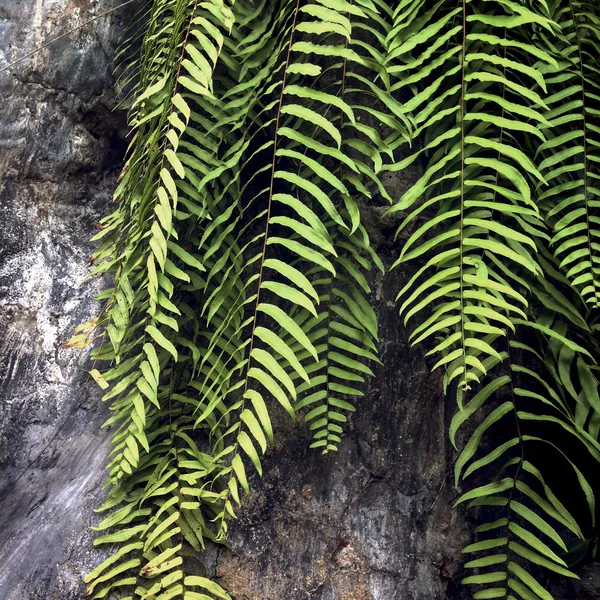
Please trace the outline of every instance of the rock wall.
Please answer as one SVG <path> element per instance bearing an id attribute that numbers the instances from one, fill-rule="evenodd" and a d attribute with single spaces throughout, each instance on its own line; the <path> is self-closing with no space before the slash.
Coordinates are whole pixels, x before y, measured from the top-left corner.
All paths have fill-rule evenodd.
<path id="1" fill-rule="evenodd" d="M 58 348 L 76 326 L 98 310 L 92 299 L 102 282 L 82 285 L 91 251 L 88 241 L 100 216 L 106 213 L 123 154 L 124 119 L 113 110 L 111 63 L 118 35 L 132 11 L 127 8 L 93 23 L 0 75 L 0 254 L 0 600 L 73 600 L 83 593 L 82 577 L 103 558 L 93 547 L 89 526 L 97 521 L 92 509 L 100 503 L 110 433 L 99 428 L 107 414 L 94 383 L 87 380 L 85 353 Z M 399 328 L 393 297 L 408 274 L 399 272 L 377 282 L 376 298 L 382 333 L 382 358 L 385 364 L 371 383 L 339 453 L 325 458 L 310 450 L 306 428 L 278 419 L 278 445 L 265 460 L 265 479 L 254 483 L 254 492 L 245 502 L 238 522 L 232 524 L 230 549 L 212 548 L 207 554 L 207 566 L 237 600 L 436 600 L 461 597 L 456 585 L 461 547 L 469 536 L 462 518 L 451 508 L 456 495 L 448 476 L 452 457 L 446 433 L 447 418 L 438 378 L 432 378 L 420 352 L 409 349 L 405 333 Z M 0 0 L 0 67 L 42 43 L 115 5 L 114 0 Z M 392 258 L 376 209 L 366 215 L 383 257 Z M 563 598 L 586 598 L 579 588 Z"/>
<path id="2" fill-rule="evenodd" d="M 114 103 L 110 61 L 127 12 L 101 19 L 0 75 L 0 313 L 0 596 L 1 600 L 70 599 L 81 596 L 81 576 L 100 558 L 92 552 L 92 511 L 100 499 L 109 434 L 99 428 L 106 416 L 94 383 L 87 383 L 85 353 L 58 348 L 77 324 L 92 316 L 97 309 L 92 299 L 101 282 L 81 286 L 91 253 L 90 239 L 99 217 L 106 213 L 123 154 L 123 115 L 113 112 Z M 5 0 L 0 3 L 0 67 L 115 4 L 113 0 Z"/>

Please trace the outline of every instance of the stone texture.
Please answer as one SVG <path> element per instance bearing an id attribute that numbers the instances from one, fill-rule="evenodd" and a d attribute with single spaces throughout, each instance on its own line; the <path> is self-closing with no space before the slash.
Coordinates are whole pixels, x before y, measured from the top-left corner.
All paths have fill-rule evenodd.
<path id="1" fill-rule="evenodd" d="M 129 8 L 92 24 L 0 75 L 0 250 L 0 600 L 73 600 L 83 593 L 82 576 L 102 559 L 92 545 L 93 508 L 100 503 L 109 433 L 99 428 L 106 415 L 94 383 L 87 382 L 85 353 L 58 348 L 76 326 L 98 310 L 92 299 L 102 282 L 81 286 L 92 250 L 88 240 L 99 217 L 106 213 L 123 152 L 123 116 L 113 112 L 111 62 L 118 34 L 130 12 Z M 230 548 L 210 548 L 206 564 L 237 600 L 436 600 L 465 597 L 459 586 L 460 549 L 469 536 L 462 516 L 451 508 L 456 496 L 449 477 L 452 455 L 446 433 L 448 420 L 438 378 L 431 376 L 421 352 L 409 348 L 405 333 L 399 327 L 392 297 L 409 274 L 400 272 L 376 282 L 376 301 L 380 318 L 383 366 L 373 380 L 338 454 L 323 457 L 308 449 L 310 439 L 302 423 L 291 424 L 282 414 L 276 420 L 278 444 L 265 460 L 265 479 L 254 482 L 254 493 L 244 501 L 239 520 L 231 525 Z M 0 68 L 25 52 L 114 5 L 113 0 L 0 0 Z M 556 600 L 600 598 L 598 570 L 586 566 L 582 583 L 557 591 Z M 385 259 L 391 261 L 391 223 L 378 223 L 379 209 L 373 208 L 366 215 L 374 240 Z M 400 191 L 408 182 L 398 179 L 392 183 Z"/>
<path id="2" fill-rule="evenodd" d="M 111 61 L 120 25 L 127 14 L 101 19 L 0 75 L 0 227 L 0 596 L 3 600 L 70 599 L 80 596 L 82 575 L 98 558 L 92 551 L 92 510 L 100 500 L 109 437 L 100 427 L 106 415 L 93 382 L 87 383 L 85 354 L 74 350 L 61 350 L 58 346 L 70 336 L 75 325 L 91 317 L 98 308 L 92 299 L 102 282 L 82 286 L 92 249 L 88 241 L 100 216 L 106 213 L 123 154 L 123 115 L 113 112 Z M 33 48 L 114 5 L 113 1 L 86 1 L 12 0 L 0 3 L 0 68 Z"/>

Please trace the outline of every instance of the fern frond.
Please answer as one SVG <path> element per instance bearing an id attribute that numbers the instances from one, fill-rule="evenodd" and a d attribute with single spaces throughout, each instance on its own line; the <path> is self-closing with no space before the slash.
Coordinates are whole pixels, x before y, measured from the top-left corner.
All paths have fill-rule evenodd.
<path id="1" fill-rule="evenodd" d="M 102 598 L 119 587 L 120 593 L 132 592 L 135 597 L 152 598 L 195 598 L 199 592 L 210 598 L 230 598 L 221 587 L 204 577 L 185 575 L 184 564 L 188 552 L 184 546 L 184 539 L 196 552 L 204 548 L 204 538 L 215 539 L 205 521 L 215 513 L 214 507 L 223 497 L 193 485 L 199 480 L 218 473 L 217 465 L 212 457 L 201 452 L 188 434 L 194 428 L 189 414 L 178 414 L 178 430 L 168 426 L 158 429 L 150 452 L 142 458 L 137 472 L 113 489 L 101 511 L 113 510 L 95 529 L 102 532 L 109 528 L 116 529 L 113 533 L 102 535 L 95 540 L 96 545 L 119 543 L 119 549 L 91 572 L 85 579 L 89 586 L 85 597 Z"/>
<path id="2" fill-rule="evenodd" d="M 312 318 L 307 313 L 299 315 L 299 319 L 306 320 L 312 336 L 318 341 L 319 362 L 305 368 L 310 379 L 298 387 L 299 400 L 295 410 L 308 409 L 305 418 L 314 437 L 312 448 L 322 448 L 324 454 L 337 450 L 348 414 L 355 412 L 354 400 L 363 396 L 361 388 L 366 376 L 374 376 L 371 370 L 364 362 L 369 361 L 378 362 L 376 344 L 378 339 L 377 317 L 365 298 L 372 292 L 364 274 L 371 270 L 370 259 L 377 264 L 378 260 L 370 246 L 367 232 L 361 227 L 354 234 L 338 231 L 333 241 L 339 254 L 333 261 L 337 276 L 321 271 L 320 276 L 313 284 L 321 291 L 319 313 Z"/>
<path id="3" fill-rule="evenodd" d="M 366 376 L 374 375 L 364 360 L 376 361 L 377 323 L 376 317 L 366 298 L 372 291 L 365 277 L 374 262 L 383 272 L 383 266 L 371 247 L 367 232 L 361 224 L 359 203 L 368 201 L 372 196 L 368 187 L 388 198 L 378 175 L 386 156 L 392 156 L 391 146 L 381 138 L 382 128 L 391 129 L 393 138 L 402 135 L 402 121 L 385 111 L 394 105 L 385 72 L 381 66 L 385 37 L 391 28 L 389 8 L 380 2 L 380 14 L 367 5 L 345 23 L 345 48 L 355 57 L 352 61 L 346 57 L 328 66 L 326 73 L 340 75 L 326 89 L 333 89 L 350 110 L 339 112 L 339 130 L 341 134 L 341 152 L 327 151 L 332 170 L 342 182 L 355 190 L 351 195 L 333 194 L 332 202 L 346 223 L 351 223 L 351 228 L 341 227 L 330 221 L 325 223 L 337 255 L 330 259 L 336 275 L 321 268 L 310 274 L 319 295 L 319 311 L 312 316 L 303 311 L 296 319 L 305 323 L 318 343 L 319 362 L 305 366 L 309 379 L 298 387 L 299 400 L 295 410 L 306 409 L 305 415 L 314 439 L 311 447 L 322 449 L 324 454 L 337 449 L 348 415 L 355 411 L 354 401 L 363 395 L 361 388 Z M 330 111 L 325 104 L 323 112 Z"/>
<path id="4" fill-rule="evenodd" d="M 113 415 L 106 424 L 120 424 L 114 436 L 110 479 L 114 486 L 109 496 L 108 508 L 119 506 L 100 526 L 118 529 L 103 542 L 135 541 L 136 557 L 104 573 L 100 567 L 89 576 L 88 596 L 103 597 L 115 587 L 132 586 L 131 591 L 143 597 L 228 597 L 219 586 L 202 577 L 186 576 L 183 571 L 183 540 L 199 551 L 205 537 L 217 539 L 209 525 L 221 505 L 228 506 L 224 494 L 193 486 L 198 480 L 220 471 L 219 461 L 201 453 L 186 432 L 194 428 L 196 404 L 188 386 L 199 358 L 196 343 L 198 330 L 189 294 L 204 287 L 203 274 L 206 270 L 198 251 L 179 241 L 179 234 L 188 228 L 189 220 L 211 218 L 196 187 L 218 145 L 207 136 L 204 148 L 190 144 L 201 103 L 212 96 L 213 72 L 223 50 L 224 36 L 232 26 L 232 11 L 223 2 L 205 3 L 155 3 L 156 33 L 151 27 L 146 38 L 146 54 L 141 66 L 146 86 L 132 108 L 132 125 L 137 129 L 128 162 L 117 195 L 121 205 L 107 221 L 108 240 L 101 246 L 99 272 L 116 272 L 115 287 L 107 293 L 108 331 L 113 348 L 101 350 L 97 357 L 115 360 L 116 364 L 104 377 L 117 383 L 104 398 L 112 402 Z M 140 573 L 118 579 L 122 574 L 142 566 Z M 140 584 L 145 577 L 152 577 L 151 585 Z M 116 554 L 103 564 L 114 562 Z"/>
<path id="5" fill-rule="evenodd" d="M 545 179 L 527 154 L 521 132 L 534 132 L 538 123 L 546 122 L 539 107 L 544 107 L 545 82 L 539 71 L 530 65 L 532 57 L 554 65 L 554 59 L 527 42 L 529 27 L 535 25 L 552 34 L 556 27 L 552 21 L 528 8 L 524 2 L 487 2 L 477 5 L 467 2 L 455 8 L 440 2 L 426 12 L 420 12 L 418 3 L 402 3 L 396 12 L 396 22 L 389 45 L 388 68 L 391 78 L 401 78 L 392 86 L 396 93 L 409 95 L 403 106 L 413 123 L 412 136 L 423 141 L 423 147 L 387 169 L 394 172 L 405 168 L 426 154 L 429 165 L 422 176 L 395 204 L 388 213 L 409 211 L 398 228 L 397 237 L 406 235 L 397 265 L 431 256 L 399 294 L 404 324 L 425 310 L 432 315 L 411 334 L 414 343 L 440 335 L 442 340 L 430 353 L 439 357 L 434 368 L 446 367 L 445 386 L 457 378 L 464 390 L 486 374 L 484 358 L 499 356 L 492 343 L 512 328 L 513 318 L 524 318 L 527 302 L 517 284 L 523 272 L 542 274 L 536 258 L 535 238 L 543 236 L 544 225 L 532 196 L 532 187 Z M 438 214 L 413 230 L 407 229 L 428 212 L 436 210 Z M 486 33 L 484 28 L 493 21 L 497 26 L 499 35 Z"/>
<path id="6" fill-rule="evenodd" d="M 562 26 L 562 35 L 555 40 L 545 40 L 549 50 L 560 64 L 548 70 L 549 96 L 546 101 L 550 110 L 544 115 L 549 122 L 545 129 L 548 139 L 538 150 L 541 158 L 540 168 L 549 186 L 538 190 L 538 201 L 553 232 L 552 247 L 562 270 L 588 303 L 597 307 L 600 301 L 599 262 L 598 254 L 600 230 L 598 229 L 600 200 L 598 185 L 600 174 L 600 126 L 598 102 L 600 98 L 596 57 L 600 51 L 600 28 L 598 24 L 598 7 L 592 3 L 570 0 L 566 3 L 552 2 L 551 7 L 555 20 Z"/>
<path id="7" fill-rule="evenodd" d="M 99 272 L 116 272 L 115 286 L 109 301 L 111 322 L 106 327 L 112 346 L 112 357 L 117 363 L 114 372 L 108 373 L 107 379 L 121 378 L 118 384 L 104 399 L 114 399 L 112 422 L 132 418 L 136 425 L 117 447 L 122 449 L 112 462 L 111 480 L 115 482 L 136 467 L 140 449 L 149 447 L 144 439 L 146 412 L 162 408 L 160 399 L 166 393 L 159 390 L 162 356 L 178 361 L 177 338 L 181 309 L 173 301 L 174 281 L 192 281 L 185 271 L 190 268 L 200 274 L 205 268 L 193 255 L 179 245 L 174 221 L 185 220 L 189 215 L 178 210 L 179 199 L 186 209 L 203 214 L 192 188 L 197 177 L 190 165 L 190 150 L 181 139 L 191 119 L 192 111 L 185 97 L 185 90 L 192 88 L 197 95 L 210 95 L 210 81 L 217 57 L 223 43 L 223 36 L 214 21 L 225 31 L 231 27 L 232 12 L 221 3 L 206 4 L 200 9 L 186 2 L 185 6 L 174 5 L 176 19 L 169 13 L 165 52 L 179 50 L 173 77 L 164 71 L 162 54 L 155 49 L 156 39 L 152 39 L 152 54 L 146 56 L 150 63 L 146 77 L 158 80 L 136 99 L 132 120 L 140 139 L 134 146 L 116 197 L 124 199 L 109 220 L 111 236 L 98 252 L 101 257 L 108 249 L 114 257 L 98 265 Z M 204 36 L 212 40 L 213 53 L 206 49 L 202 55 L 193 39 Z M 126 356 L 128 360 L 127 377 L 120 362 Z M 157 166 L 147 166 L 148 159 Z"/>
<path id="8" fill-rule="evenodd" d="M 240 191 L 239 209 L 226 218 L 232 229 L 239 230 L 244 215 L 253 210 L 253 223 L 264 222 L 264 233 L 248 241 L 247 252 L 262 239 L 262 247 L 257 254 L 250 254 L 240 274 L 241 280 L 257 292 L 248 295 L 246 330 L 231 348 L 239 349 L 242 360 L 232 360 L 226 347 L 219 357 L 224 366 L 235 370 L 230 382 L 231 389 L 243 397 L 233 402 L 223 417 L 230 427 L 218 426 L 225 433 L 215 438 L 217 445 L 231 460 L 230 490 L 237 490 L 237 484 L 248 491 L 248 477 L 242 456 L 261 472 L 260 456 L 272 434 L 266 401 L 272 396 L 293 418 L 298 395 L 320 383 L 322 376 L 316 374 L 327 362 L 320 362 L 322 330 L 313 328 L 330 317 L 316 308 L 322 300 L 316 289 L 319 273 L 326 272 L 330 286 L 338 276 L 337 265 L 344 266 L 333 230 L 342 228 L 356 244 L 351 232 L 359 227 L 359 211 L 345 183 L 359 181 L 356 161 L 347 152 L 338 118 L 353 125 L 356 121 L 353 109 L 342 97 L 316 88 L 322 73 L 345 67 L 348 62 L 361 62 L 360 56 L 347 46 L 337 44 L 337 35 L 350 40 L 351 25 L 345 13 L 364 14 L 360 8 L 344 4 L 334 21 L 330 19 L 337 9 L 316 3 L 305 6 L 290 3 L 289 41 L 279 35 L 275 53 L 272 45 L 263 50 L 267 67 L 255 65 L 260 56 L 255 45 L 251 66 L 258 71 L 249 81 L 265 90 L 266 96 L 260 104 L 275 108 L 275 119 L 259 124 L 255 137 L 271 135 L 252 156 L 254 162 L 269 157 L 262 168 L 255 170 Z M 267 187 L 248 199 L 250 186 L 262 171 L 268 180 Z M 249 86 L 242 84 L 226 94 L 228 106 L 242 104 L 234 95 L 239 92 L 245 98 Z M 324 429 L 331 433 L 330 450 L 338 438 L 339 425 Z M 301 34 L 312 34 L 314 41 L 296 41 Z M 345 400 L 332 398 L 340 409 L 350 406 Z M 314 129 L 311 137 L 301 132 L 308 123 Z M 345 419 L 340 412 L 329 410 L 330 418 Z M 337 383 L 340 393 L 349 392 L 349 386 Z M 330 365 L 328 372 L 343 373 L 341 368 Z M 321 165 L 320 156 L 325 156 L 330 166 Z M 247 54 L 246 49 L 241 49 L 240 60 Z M 362 298 L 363 310 L 369 305 Z M 273 64 L 273 54 L 280 58 Z M 212 340 L 221 339 L 219 332 Z M 209 403 L 216 406 L 216 398 Z"/>
<path id="9" fill-rule="evenodd" d="M 565 561 L 568 539 L 574 536 L 585 541 L 584 529 L 589 532 L 594 525 L 595 513 L 594 494 L 586 476 L 569 456 L 546 436 L 542 438 L 530 433 L 533 424 L 552 422 L 592 452 L 595 460 L 600 456 L 576 421 L 572 405 L 556 385 L 552 375 L 558 363 L 541 356 L 536 349 L 520 341 L 510 339 L 510 352 L 500 358 L 508 364 L 508 373 L 492 380 L 467 402 L 463 404 L 462 391 L 458 390 L 460 410 L 455 415 L 450 428 L 453 444 L 459 430 L 472 418 L 483 411 L 488 413 L 465 443 L 456 463 L 455 474 L 457 485 L 480 473 L 482 469 L 495 469 L 497 474 L 492 483 L 480 485 L 464 493 L 457 503 L 469 501 L 469 507 L 480 507 L 491 520 L 477 526 L 478 540 L 462 551 L 475 556 L 464 565 L 476 573 L 463 579 L 463 584 L 478 586 L 473 598 L 502 597 L 512 594 L 518 598 L 552 599 L 536 572 L 543 568 L 566 577 L 576 578 Z M 588 515 L 578 514 L 576 519 L 565 504 L 573 502 L 575 488 L 571 487 L 568 494 L 551 488 L 544 474 L 535 464 L 537 456 L 553 453 L 556 461 L 563 461 L 577 486 L 577 493 L 589 510 Z M 514 361 L 510 356 L 529 353 L 545 362 L 547 376 L 541 376 L 538 368 L 534 371 Z M 515 434 L 501 443 L 490 431 L 511 431 Z M 486 437 L 495 442 L 482 453 L 483 441 Z M 512 421 L 515 427 L 507 426 Z"/>

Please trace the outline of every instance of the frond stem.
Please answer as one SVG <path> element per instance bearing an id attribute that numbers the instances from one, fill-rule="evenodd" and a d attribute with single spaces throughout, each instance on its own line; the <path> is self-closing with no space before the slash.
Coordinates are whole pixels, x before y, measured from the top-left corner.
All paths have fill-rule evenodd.
<path id="1" fill-rule="evenodd" d="M 509 576 L 508 568 L 509 558 L 509 546 L 512 536 L 510 525 L 512 521 L 512 514 L 511 505 L 515 490 L 517 481 L 525 461 L 525 446 L 518 415 L 517 402 L 514 387 L 510 341 L 510 332 L 507 332 L 507 336 L 506 340 L 507 346 L 507 355 L 510 383 L 510 391 L 512 400 L 516 431 L 519 440 L 520 454 L 519 462 L 515 473 L 513 477 L 514 484 L 508 495 L 507 510 L 507 522 L 506 526 L 507 532 L 507 541 L 506 545 L 507 551 L 507 558 L 505 562 L 505 569 L 507 581 Z"/>
<path id="2" fill-rule="evenodd" d="M 459 265 L 460 273 L 459 277 L 460 283 L 460 316 L 461 338 L 463 365 L 462 387 L 466 389 L 468 385 L 466 357 L 465 334 L 464 291 L 464 262 L 463 258 L 464 248 L 464 216 L 465 194 L 465 127 L 466 108 L 465 104 L 466 86 L 465 72 L 466 68 L 467 32 L 467 22 L 466 15 L 467 5 L 466 0 L 462 0 L 462 23 L 463 29 L 462 33 L 461 78 L 461 176 L 460 185 L 461 191 L 460 200 L 461 204 L 460 209 L 460 228 Z"/>

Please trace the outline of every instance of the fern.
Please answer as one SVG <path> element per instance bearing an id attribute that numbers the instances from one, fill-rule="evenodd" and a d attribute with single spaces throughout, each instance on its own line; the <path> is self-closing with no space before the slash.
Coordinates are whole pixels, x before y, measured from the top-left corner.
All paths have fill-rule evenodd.
<path id="1" fill-rule="evenodd" d="M 595 510 L 592 488 L 576 465 L 547 437 L 525 433 L 535 423 L 540 430 L 549 423 L 576 437 L 597 461 L 598 455 L 594 439 L 584 427 L 596 421 L 594 368 L 596 355 L 568 338 L 563 315 L 577 326 L 575 336 L 590 330 L 585 320 L 550 282 L 558 274 L 544 247 L 558 241 L 546 233 L 546 224 L 554 214 L 539 199 L 559 193 L 546 190 L 556 174 L 545 169 L 550 164 L 560 172 L 568 152 L 553 154 L 545 163 L 540 157 L 559 141 L 563 103 L 554 115 L 549 105 L 562 99 L 548 89 L 555 81 L 546 74 L 555 73 L 561 86 L 567 78 L 561 53 L 553 45 L 562 38 L 558 23 L 524 2 L 488 2 L 476 3 L 436 3 L 426 8 L 419 2 L 401 2 L 396 11 L 387 64 L 394 91 L 402 95 L 404 109 L 413 124 L 410 134 L 419 147 L 387 169 L 398 172 L 426 155 L 425 173 L 395 204 L 388 213 L 405 212 L 395 237 L 406 236 L 397 262 L 422 261 L 399 295 L 404 324 L 428 310 L 410 335 L 414 344 L 437 338 L 428 355 L 438 355 L 433 368 L 445 367 L 444 387 L 458 379 L 458 410 L 451 427 L 451 436 L 473 416 L 480 422 L 456 461 L 456 484 L 484 468 L 489 475 L 498 460 L 505 461 L 493 479 L 464 493 L 457 503 L 469 501 L 471 506 L 499 507 L 507 516 L 480 526 L 476 532 L 491 532 L 494 537 L 470 545 L 464 552 L 487 552 L 464 566 L 477 571 L 462 582 L 476 587 L 473 598 L 552 598 L 532 573 L 540 566 L 572 578 L 563 560 L 530 530 L 540 522 L 518 523 L 518 517 L 549 512 L 563 527 L 583 539 L 581 528 L 546 484 L 542 473 L 527 457 L 530 445 L 548 443 L 575 472 L 593 522 Z M 571 389 L 573 398 L 566 398 L 532 369 L 515 365 L 502 349 L 504 338 L 512 347 L 538 353 L 512 337 L 527 328 L 549 335 L 553 352 L 541 358 L 563 391 Z M 476 459 L 490 430 L 507 430 L 506 420 L 515 421 L 515 437 L 495 439 L 490 451 Z M 465 404 L 464 395 L 493 369 L 507 363 L 508 374 L 493 377 Z M 586 390 L 576 394 L 566 372 L 578 353 L 579 377 Z M 566 552 L 565 537 L 545 522 L 545 531 Z M 534 301 L 541 297 L 555 316 L 537 315 Z M 507 388 L 509 397 L 494 408 L 489 406 L 491 397 Z M 571 207 L 571 187 L 558 190 L 566 193 L 561 210 Z M 543 405 L 524 411 L 519 405 L 536 400 Z M 580 220 L 591 218 L 586 208 L 575 213 Z M 417 220 L 434 211 L 434 215 L 422 224 Z M 523 388 L 514 377 L 526 379 Z"/>
<path id="2" fill-rule="evenodd" d="M 203 600 L 230 597 L 207 577 L 198 559 L 207 541 L 221 543 L 274 438 L 273 411 L 283 409 L 294 421 L 302 414 L 318 450 L 334 452 L 377 359 L 378 324 L 370 299 L 374 268 L 385 271 L 362 220 L 364 209 L 376 199 L 392 204 L 387 214 L 399 219 L 395 242 L 400 247 L 393 268 L 408 262 L 414 273 L 397 296 L 412 344 L 425 344 L 434 369 L 444 367 L 444 390 L 458 405 L 449 433 L 458 449 L 458 434 L 468 430 L 455 466 L 455 485 L 466 487 L 456 504 L 470 503 L 484 520 L 467 549 L 465 585 L 474 586 L 473 598 L 551 599 L 539 575 L 542 568 L 571 578 L 567 539 L 573 536 L 587 543 L 594 534 L 595 501 L 585 460 L 600 461 L 597 322 L 591 307 L 597 306 L 597 95 L 598 7 L 581 1 L 469 0 L 276 0 L 155 0 L 140 13 L 140 39 L 135 28 L 122 46 L 121 83 L 129 109 L 131 145 L 115 196 L 117 209 L 102 221 L 94 273 L 113 276 L 100 317 L 78 329 L 69 346 L 80 346 L 106 335 L 95 356 L 112 364 L 103 374 L 93 372 L 113 412 L 106 425 L 115 426 L 106 500 L 97 544 L 115 544 L 117 549 L 86 578 L 88 597 Z M 541 446 L 555 456 L 590 512 L 576 518 L 539 459 Z M 392 198 L 384 184 L 391 175 L 423 163 L 422 176 L 399 198 Z"/>
<path id="3" fill-rule="evenodd" d="M 513 593 L 518 597 L 552 598 L 533 574 L 540 566 L 567 577 L 575 577 L 565 561 L 568 550 L 566 540 L 573 536 L 585 541 L 580 522 L 585 522 L 588 532 L 594 527 L 595 505 L 593 490 L 585 476 L 567 455 L 547 437 L 543 438 L 531 433 L 532 425 L 537 423 L 554 424 L 578 440 L 597 461 L 599 447 L 581 426 L 573 408 L 573 399 L 565 395 L 557 373 L 562 370 L 560 355 L 565 352 L 587 351 L 563 337 L 564 342 L 554 339 L 549 353 L 544 357 L 528 344 L 515 340 L 510 340 L 510 350 L 501 359 L 507 364 L 508 372 L 492 380 L 464 405 L 459 390 L 459 402 L 464 408 L 454 416 L 450 429 L 451 438 L 456 445 L 456 434 L 470 419 L 496 396 L 504 397 L 473 432 L 459 456 L 455 468 L 456 483 L 466 480 L 484 468 L 489 471 L 501 460 L 494 482 L 470 489 L 457 502 L 470 501 L 470 507 L 487 507 L 486 512 L 495 519 L 477 527 L 478 541 L 465 548 L 465 554 L 475 553 L 479 557 L 466 563 L 464 568 L 477 570 L 477 574 L 467 576 L 462 583 L 476 586 L 495 584 L 476 593 L 474 597 L 504 597 Z M 561 494 L 550 488 L 535 461 L 540 454 L 555 453 L 555 460 L 564 461 L 566 471 L 570 469 L 581 490 L 581 502 L 590 507 L 587 516 L 578 515 L 576 520 L 559 498 Z M 510 421 L 514 424 L 514 435 L 479 458 L 475 458 L 483 437 L 498 426 L 510 430 Z M 510 357 L 515 354 L 528 354 L 540 360 L 536 371 L 517 363 Z M 533 447 L 542 445 L 541 451 Z"/>
<path id="4" fill-rule="evenodd" d="M 546 220 L 554 230 L 551 245 L 567 277 L 589 304 L 598 305 L 598 202 L 598 143 L 599 127 L 597 67 L 594 59 L 600 48 L 600 30 L 591 3 L 569 1 L 565 4 L 554 2 L 552 6 L 554 17 L 562 26 L 562 35 L 555 41 L 544 40 L 555 57 L 562 64 L 548 71 L 551 96 L 547 100 L 550 111 L 545 115 L 549 123 L 549 138 L 539 149 L 542 160 L 539 166 L 550 184 L 547 189 L 539 189 L 539 201 L 544 210 Z"/>
<path id="5" fill-rule="evenodd" d="M 134 426 L 126 422 L 117 430 L 111 476 L 114 485 L 128 472 L 127 482 L 112 489 L 106 509 L 119 506 L 99 527 L 119 526 L 120 531 L 103 541 L 137 540 L 126 548 L 138 556 L 105 573 L 123 552 L 123 548 L 89 576 L 89 593 L 101 597 L 115 587 L 135 585 L 134 593 L 146 597 L 194 596 L 194 586 L 222 595 L 219 586 L 183 572 L 182 539 L 199 551 L 205 537 L 221 540 L 234 513 L 231 500 L 239 502 L 239 486 L 248 491 L 247 460 L 260 473 L 261 457 L 273 435 L 265 397 L 271 394 L 293 416 L 297 377 L 314 384 L 310 363 L 318 358 L 312 324 L 302 317 L 307 310 L 316 316 L 315 300 L 304 293 L 308 280 L 301 270 L 323 269 L 338 277 L 328 254 L 366 287 L 358 271 L 336 254 L 327 228 L 313 208 L 326 211 L 328 228 L 342 226 L 349 233 L 339 247 L 350 253 L 370 250 L 355 204 L 343 179 L 366 190 L 357 177 L 358 167 L 343 151 L 338 127 L 326 115 L 329 102 L 354 121 L 352 108 L 331 94 L 313 90 L 310 82 L 318 79 L 324 67 L 310 61 L 313 54 L 335 59 L 362 61 L 349 48 L 332 44 L 294 41 L 299 32 L 315 29 L 325 34 L 338 32 L 318 16 L 324 11 L 289 2 L 273 19 L 284 31 L 248 53 L 249 40 L 233 29 L 232 42 L 226 45 L 213 20 L 226 29 L 233 23 L 224 6 L 194 5 L 166 40 L 181 52 L 171 94 L 164 94 L 170 78 L 155 67 L 156 49 L 145 52 L 150 65 L 146 77 L 157 79 L 133 104 L 132 125 L 150 124 L 139 134 L 141 158 L 133 151 L 118 193 L 134 195 L 143 188 L 143 201 L 119 207 L 105 231 L 114 233 L 99 251 L 100 259 L 124 246 L 123 257 L 100 264 L 99 271 L 117 270 L 117 286 L 108 292 L 111 321 L 107 327 L 114 348 L 99 355 L 121 362 L 104 376 L 106 381 L 121 380 L 105 397 L 114 400 L 112 424 L 130 416 Z M 145 263 L 140 295 L 128 297 L 127 314 L 136 309 L 132 327 L 118 323 L 134 339 L 119 337 L 112 331 L 122 300 L 119 288 L 131 286 L 127 273 Z M 338 312 L 354 322 L 357 309 L 371 318 L 367 331 L 374 334 L 373 313 L 361 297 L 358 303 L 329 282 L 333 293 L 341 294 L 346 306 Z M 335 175 L 309 156 L 324 150 L 336 163 L 351 167 L 352 174 Z M 162 139 L 162 166 L 146 171 L 145 151 Z M 186 431 L 206 429 L 211 453 L 203 455 Z M 264 17 L 260 11 L 247 10 L 241 29 Z M 256 176 L 266 173 L 269 186 L 254 194 Z M 318 127 L 311 139 L 298 130 L 312 120 Z M 125 237 L 120 225 L 131 219 L 141 224 Z M 290 254 L 289 262 L 269 256 L 275 246 Z M 338 437 L 333 421 L 327 428 L 329 449 Z M 210 34 L 213 47 L 202 45 L 203 55 L 189 39 L 207 40 Z M 113 578 L 144 563 L 137 577 Z M 248 165 L 264 159 L 266 165 L 247 176 Z M 343 409 L 348 402 L 328 396 L 328 405 Z M 348 392 L 345 386 L 331 382 L 325 392 Z M 132 251 L 132 240 L 145 240 L 145 252 Z M 309 193 L 313 207 L 299 201 L 298 191 Z M 281 237 L 270 231 L 286 227 L 296 235 Z M 327 377 L 345 373 L 339 367 L 327 366 Z M 193 252 L 177 243 L 182 235 L 195 247 Z M 189 302 L 192 295 L 199 299 L 199 319 Z M 266 109 L 276 107 L 276 118 L 261 119 Z M 211 79 L 216 59 L 223 60 L 222 70 Z M 152 585 L 139 585 L 138 577 L 153 577 Z M 376 177 L 364 162 L 357 162 L 372 179 Z M 266 139 L 256 151 L 250 148 L 257 138 Z M 340 413 L 329 409 L 329 420 L 341 419 Z M 343 356 L 345 368 L 360 364 Z M 278 191 L 284 181 L 294 194 Z M 150 525 L 128 526 L 151 517 Z M 96 594 L 96 587 L 107 580 L 111 583 Z M 251 230 L 262 225 L 263 233 L 256 235 Z M 351 327 L 340 325 L 347 336 Z"/>
<path id="6" fill-rule="evenodd" d="M 481 358 L 498 355 L 489 341 L 505 335 L 513 317 L 525 317 L 527 302 L 513 281 L 525 270 L 537 275 L 542 272 L 535 255 L 535 239 L 544 226 L 531 192 L 534 181 L 546 182 L 519 142 L 519 134 L 527 129 L 521 117 L 544 123 L 544 118 L 537 107 L 545 104 L 535 88 L 546 89 L 540 72 L 526 65 L 530 55 L 552 63 L 552 58 L 520 40 L 527 37 L 527 24 L 538 23 L 552 34 L 555 24 L 518 3 L 484 2 L 476 8 L 471 4 L 447 11 L 442 2 L 426 14 L 397 10 L 396 36 L 407 41 L 391 45 L 389 57 L 403 63 L 389 68 L 390 75 L 402 73 L 402 80 L 394 86 L 399 92 L 410 84 L 425 80 L 404 104 L 414 123 L 413 136 L 424 136 L 423 148 L 389 168 L 397 171 L 413 163 L 424 151 L 430 156 L 428 169 L 392 208 L 390 213 L 412 209 L 398 228 L 397 236 L 424 210 L 438 207 L 438 215 L 419 227 L 404 242 L 397 264 L 417 259 L 428 252 L 436 252 L 399 293 L 405 324 L 426 307 L 433 314 L 410 334 L 415 344 L 443 331 L 447 335 L 430 353 L 442 354 L 434 368 L 446 366 L 445 386 L 458 377 L 460 386 L 467 390 L 472 381 L 478 382 L 487 373 Z M 423 45 L 430 46 L 435 36 L 445 44 L 433 52 L 423 50 Z M 503 36 L 485 33 L 485 26 L 494 21 Z M 413 210 L 413 206 L 423 194 L 426 199 Z M 433 84 L 424 77 L 435 71 Z"/>

